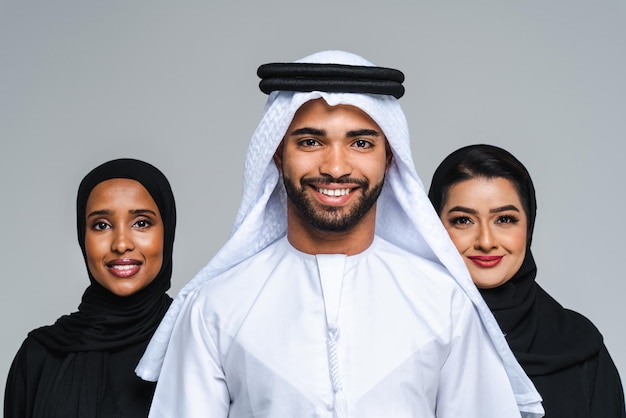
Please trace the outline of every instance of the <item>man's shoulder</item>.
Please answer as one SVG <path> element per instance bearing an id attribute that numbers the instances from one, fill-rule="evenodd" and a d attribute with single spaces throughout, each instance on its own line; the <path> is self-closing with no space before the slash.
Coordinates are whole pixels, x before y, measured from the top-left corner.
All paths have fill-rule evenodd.
<path id="1" fill-rule="evenodd" d="M 237 329 L 247 316 L 249 311 L 254 307 L 260 295 L 267 291 L 267 282 L 281 274 L 276 274 L 276 270 L 281 264 L 286 252 L 280 240 L 243 260 L 217 275 L 209 279 L 190 293 L 186 302 L 187 312 L 191 315 L 201 315 L 206 323 L 219 324 L 220 328 L 230 333 Z"/>
<path id="2" fill-rule="evenodd" d="M 253 254 L 227 269 L 214 277 L 209 279 L 196 290 L 196 298 L 204 299 L 208 298 L 214 301 L 233 295 L 241 296 L 243 294 L 252 291 L 266 279 L 268 273 L 281 258 L 281 251 L 280 240 L 271 244 L 257 253 Z"/>
<path id="3" fill-rule="evenodd" d="M 397 281 L 406 283 L 408 287 L 419 287 L 423 294 L 426 290 L 443 295 L 456 294 L 465 295 L 460 286 L 445 266 L 432 255 L 432 258 L 422 256 L 415 252 L 404 249 L 394 244 L 377 236 L 376 245 L 372 254 L 388 269 L 388 271 L 393 273 Z"/>
<path id="4" fill-rule="evenodd" d="M 390 262 L 402 261 L 402 264 L 406 266 L 410 266 L 421 269 L 425 269 L 437 274 L 441 274 L 447 276 L 451 275 L 441 262 L 437 261 L 434 255 L 430 258 L 420 255 L 417 252 L 402 248 L 394 244 L 379 237 L 377 237 L 373 253 L 374 255 Z"/>

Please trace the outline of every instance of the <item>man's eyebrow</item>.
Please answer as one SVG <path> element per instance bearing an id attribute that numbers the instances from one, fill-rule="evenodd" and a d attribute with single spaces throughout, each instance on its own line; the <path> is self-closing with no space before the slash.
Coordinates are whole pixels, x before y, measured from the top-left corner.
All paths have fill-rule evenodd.
<path id="1" fill-rule="evenodd" d="M 381 135 L 378 131 L 370 129 L 359 129 L 361 130 L 356 130 L 347 132 L 346 136 L 349 137 L 372 136 L 377 137 Z"/>
<path id="2" fill-rule="evenodd" d="M 309 127 L 302 127 L 304 128 L 300 128 L 293 131 L 288 134 L 289 136 L 308 135 L 320 136 L 324 136 L 326 135 L 326 131 L 315 128 Z"/>

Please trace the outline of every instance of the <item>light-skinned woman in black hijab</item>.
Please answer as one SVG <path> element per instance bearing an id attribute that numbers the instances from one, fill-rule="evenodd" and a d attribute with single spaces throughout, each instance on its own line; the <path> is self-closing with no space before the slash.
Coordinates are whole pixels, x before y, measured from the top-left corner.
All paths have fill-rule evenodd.
<path id="1" fill-rule="evenodd" d="M 77 312 L 60 317 L 53 325 L 39 328 L 29 333 L 13 361 L 6 385 L 4 412 L 5 418 L 45 417 L 62 418 L 86 417 L 93 418 L 147 416 L 155 385 L 141 380 L 134 374 L 134 368 L 172 300 L 165 292 L 169 289 L 172 270 L 172 256 L 176 219 L 175 203 L 169 182 L 158 169 L 142 161 L 130 159 L 119 159 L 104 163 L 90 172 L 80 183 L 77 199 L 77 223 L 78 239 L 87 267 L 90 284 L 84 293 Z"/>
<path id="2" fill-rule="evenodd" d="M 617 370 L 603 342 L 602 336 L 593 324 L 580 314 L 564 308 L 543 290 L 535 281 L 537 270 L 530 248 L 536 212 L 535 190 L 529 174 L 524 166 L 506 150 L 491 145 L 472 145 L 458 150 L 449 155 L 435 171 L 429 193 L 429 197 L 466 264 L 474 281 L 498 322 L 515 356 L 542 395 L 546 418 L 626 418 L 623 389 Z"/>

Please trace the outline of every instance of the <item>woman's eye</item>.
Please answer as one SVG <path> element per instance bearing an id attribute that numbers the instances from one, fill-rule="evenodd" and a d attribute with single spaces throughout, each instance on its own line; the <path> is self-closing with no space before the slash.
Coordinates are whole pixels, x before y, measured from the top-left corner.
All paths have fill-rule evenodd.
<path id="1" fill-rule="evenodd" d="M 92 227 L 93 229 L 98 231 L 103 230 L 110 228 L 110 227 L 107 223 L 103 222 L 97 222 L 92 225 Z"/>
<path id="2" fill-rule="evenodd" d="M 509 215 L 504 215 L 499 217 L 498 216 L 496 223 L 505 224 L 514 224 L 518 222 L 518 220 L 516 217 Z"/>
<path id="3" fill-rule="evenodd" d="M 139 228 L 147 228 L 151 226 L 152 224 L 152 222 L 148 220 L 144 219 L 134 222 L 136 223 L 133 225 Z"/>
<path id="4" fill-rule="evenodd" d="M 471 224 L 471 219 L 468 217 L 464 216 L 461 216 L 453 218 L 450 221 L 451 224 L 456 225 L 466 225 Z"/>

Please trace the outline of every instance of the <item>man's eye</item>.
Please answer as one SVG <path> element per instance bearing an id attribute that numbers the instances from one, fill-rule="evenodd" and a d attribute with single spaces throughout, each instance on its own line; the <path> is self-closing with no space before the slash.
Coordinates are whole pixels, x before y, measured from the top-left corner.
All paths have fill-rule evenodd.
<path id="1" fill-rule="evenodd" d="M 355 141 L 354 145 L 359 148 L 366 148 L 371 147 L 371 143 L 365 140 L 360 139 L 356 141 Z"/>
<path id="2" fill-rule="evenodd" d="M 309 147 L 313 147 L 318 145 L 320 143 L 315 139 L 311 138 L 307 138 L 300 141 L 300 143 L 302 146 Z"/>

